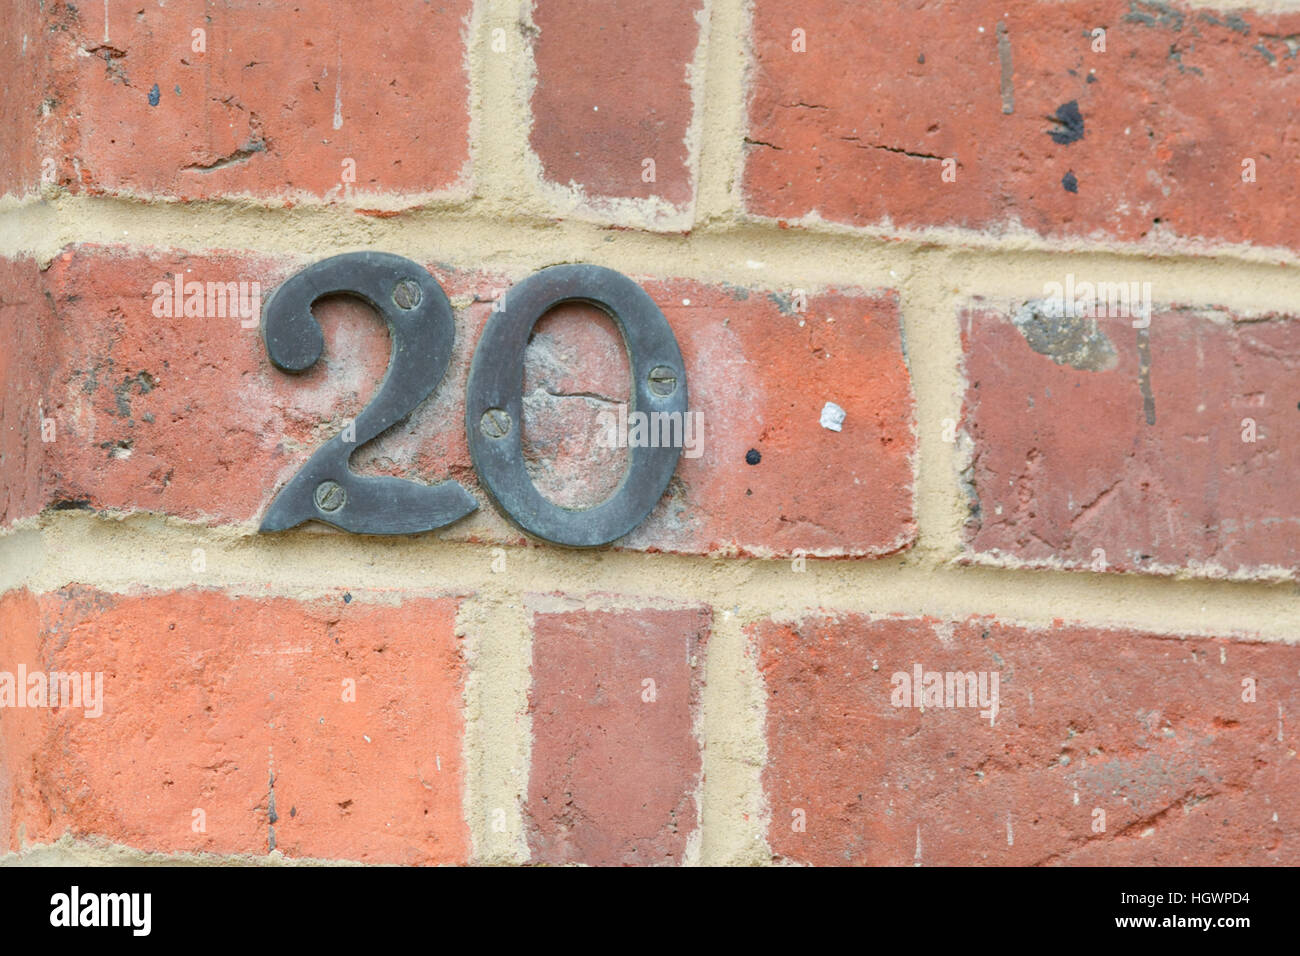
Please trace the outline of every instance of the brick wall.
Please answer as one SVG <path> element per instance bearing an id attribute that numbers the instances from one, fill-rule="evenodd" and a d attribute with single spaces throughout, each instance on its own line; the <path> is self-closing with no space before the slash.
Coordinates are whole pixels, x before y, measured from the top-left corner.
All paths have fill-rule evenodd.
<path id="1" fill-rule="evenodd" d="M 80 4 L 46 0 L 0 11 L 0 388 L 0 849 L 56 859 L 192 853 L 376 863 L 817 864 L 1300 863 L 1300 648 L 1300 233 L 1292 117 L 1300 101 L 1300 3 L 1190 5 L 1139 0 L 868 2 L 762 0 L 296 3 L 244 0 Z M 637 279 L 673 326 L 705 437 L 648 518 L 611 547 L 581 552 L 529 539 L 491 501 L 471 461 L 464 425 L 469 359 L 502 294 L 540 268 L 569 261 L 607 265 Z M 354 299 L 322 300 L 325 359 L 300 377 L 272 367 L 255 322 L 234 314 L 159 315 L 156 283 L 256 282 L 266 295 L 300 269 L 331 254 L 364 249 L 400 254 L 427 268 L 452 301 L 456 338 L 446 378 L 414 414 L 353 456 L 356 471 L 464 485 L 480 507 L 440 532 L 391 538 L 344 534 L 318 524 L 262 535 L 258 523 L 277 490 L 369 401 L 387 364 L 384 325 Z M 523 427 L 530 475 L 566 508 L 597 504 L 619 483 L 626 454 L 595 442 L 597 413 L 629 396 L 629 365 L 615 326 L 592 306 L 569 303 L 545 317 L 528 346 Z M 55 707 L 3 695 L 21 673 L 97 675 L 99 703 Z M 845 412 L 839 430 L 821 424 L 827 402 Z"/>

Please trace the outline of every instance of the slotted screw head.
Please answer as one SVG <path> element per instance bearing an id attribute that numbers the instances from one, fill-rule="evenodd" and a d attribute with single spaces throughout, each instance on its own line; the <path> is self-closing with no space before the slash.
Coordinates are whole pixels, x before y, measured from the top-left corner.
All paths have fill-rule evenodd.
<path id="1" fill-rule="evenodd" d="M 317 508 L 325 512 L 334 512 L 343 507 L 347 499 L 346 491 L 341 485 L 332 480 L 327 480 L 318 485 L 314 494 L 314 498 Z"/>
<path id="2" fill-rule="evenodd" d="M 489 408 L 483 413 L 480 423 L 481 430 L 485 436 L 495 439 L 504 437 L 509 433 L 512 426 L 512 421 L 508 412 L 499 408 Z"/>
<path id="3" fill-rule="evenodd" d="M 398 307 L 404 310 L 412 310 L 421 302 L 422 294 L 419 284 L 414 279 L 403 279 L 396 284 L 393 294 L 393 300 Z"/>
<path id="4" fill-rule="evenodd" d="M 650 390 L 655 394 L 662 397 L 670 396 L 677 388 L 677 375 L 675 371 L 667 366 L 661 365 L 651 370 L 648 381 Z"/>

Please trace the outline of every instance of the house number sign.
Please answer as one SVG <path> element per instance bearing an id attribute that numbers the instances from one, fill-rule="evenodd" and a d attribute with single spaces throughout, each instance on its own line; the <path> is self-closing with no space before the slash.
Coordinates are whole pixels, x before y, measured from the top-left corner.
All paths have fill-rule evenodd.
<path id="1" fill-rule="evenodd" d="M 397 477 L 357 475 L 348 467 L 352 452 L 406 417 L 439 386 L 450 360 L 455 329 L 451 306 L 441 286 L 423 267 L 399 255 L 362 251 L 332 257 L 306 267 L 282 284 L 264 304 L 262 334 L 271 362 L 283 372 L 300 373 L 316 364 L 324 349 L 323 331 L 310 310 L 318 298 L 343 293 L 363 299 L 385 319 L 391 339 L 390 363 L 378 391 L 356 419 L 348 441 L 341 432 L 322 445 L 275 496 L 261 523 L 261 531 L 281 531 L 312 519 L 360 534 L 413 534 L 447 526 L 477 509 L 476 499 L 453 479 L 430 485 Z M 616 491 L 602 503 L 583 510 L 561 508 L 540 494 L 526 472 L 521 443 L 524 355 L 533 326 L 552 307 L 571 300 L 589 303 L 608 313 L 620 330 L 628 353 L 632 377 L 631 411 L 684 416 L 687 406 L 685 367 L 675 336 L 660 309 L 637 283 L 616 271 L 593 265 L 560 265 L 538 271 L 510 290 L 504 309 L 492 313 L 474 353 L 467 386 L 466 431 L 475 472 L 496 505 L 522 530 L 548 542 L 575 547 L 599 547 L 628 533 L 645 519 L 667 487 L 682 449 L 665 445 L 629 445 L 626 472 Z"/>

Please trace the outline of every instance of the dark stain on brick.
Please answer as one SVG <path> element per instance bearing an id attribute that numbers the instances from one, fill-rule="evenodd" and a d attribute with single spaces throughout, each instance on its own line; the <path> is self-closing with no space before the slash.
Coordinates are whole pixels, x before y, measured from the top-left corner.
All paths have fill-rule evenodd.
<path id="1" fill-rule="evenodd" d="M 1151 360 L 1150 337 L 1150 328 L 1139 328 L 1137 334 L 1137 344 L 1139 356 L 1139 385 L 1143 399 L 1144 419 L 1149 426 L 1154 425 L 1156 421 L 1155 402 L 1150 381 Z"/>
<path id="2" fill-rule="evenodd" d="M 132 386 L 136 387 L 139 394 L 148 394 L 156 385 L 156 379 L 145 370 L 136 375 L 124 378 L 120 384 L 114 388 L 117 412 L 120 417 L 127 418 L 131 417 L 130 394 Z"/>
<path id="3" fill-rule="evenodd" d="M 1105 371 L 1115 368 L 1119 362 L 1117 352 L 1107 336 L 1099 329 L 1095 318 L 1074 315 L 1049 300 L 1035 300 L 1027 303 L 1018 310 L 1011 320 L 1033 350 L 1050 358 L 1058 364 L 1085 371 Z"/>
<path id="4" fill-rule="evenodd" d="M 1182 61 L 1182 51 L 1178 50 L 1176 46 L 1171 46 L 1168 56 L 1168 59 L 1176 65 L 1180 73 L 1191 73 L 1200 76 L 1204 76 L 1203 72 L 1199 67 L 1191 66 L 1185 66 Z"/>
<path id="5" fill-rule="evenodd" d="M 1073 171 L 1067 171 L 1062 180 L 1062 186 L 1068 192 L 1078 194 L 1078 181 Z"/>
<path id="6" fill-rule="evenodd" d="M 1067 145 L 1082 139 L 1085 134 L 1083 117 L 1079 109 L 1077 101 L 1072 100 L 1058 107 L 1055 115 L 1046 117 L 1058 127 L 1047 131 L 1048 135 L 1058 144 Z"/>
<path id="7" fill-rule="evenodd" d="M 1124 17 L 1124 22 L 1137 23 L 1152 27 L 1158 26 L 1180 31 L 1184 24 L 1184 13 L 1178 10 L 1171 5 L 1160 0 L 1130 0 L 1129 11 Z"/>
<path id="8" fill-rule="evenodd" d="M 792 298 L 784 293 L 773 291 L 768 294 L 768 299 L 774 303 L 783 315 L 791 315 L 795 314 Z"/>
<path id="9" fill-rule="evenodd" d="M 77 498 L 57 497 L 50 501 L 49 506 L 50 510 L 58 511 L 67 510 L 91 510 L 92 506 L 90 500 L 85 498 Z"/>
<path id="10" fill-rule="evenodd" d="M 1012 51 L 1007 27 L 1005 21 L 998 21 L 996 29 L 1000 67 L 1000 92 L 1003 114 L 1014 114 L 1014 99 Z"/>
<path id="11" fill-rule="evenodd" d="M 1250 25 L 1238 14 L 1230 14 L 1225 18 L 1221 20 L 1207 11 L 1203 11 L 1198 14 L 1200 20 L 1218 26 L 1223 26 L 1243 35 L 1248 35 L 1250 31 Z"/>
<path id="12" fill-rule="evenodd" d="M 1286 52 L 1282 55 L 1281 59 L 1295 59 L 1300 51 L 1300 34 L 1266 34 L 1260 34 L 1261 41 L 1253 48 L 1261 53 L 1268 61 L 1272 65 L 1279 61 L 1279 57 L 1269 48 L 1270 44 L 1279 44 L 1285 47 Z"/>

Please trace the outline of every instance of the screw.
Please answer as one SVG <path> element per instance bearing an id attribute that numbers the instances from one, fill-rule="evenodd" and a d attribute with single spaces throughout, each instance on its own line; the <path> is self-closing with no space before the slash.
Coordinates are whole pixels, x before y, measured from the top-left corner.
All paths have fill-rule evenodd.
<path id="1" fill-rule="evenodd" d="M 421 302 L 422 294 L 420 287 L 416 281 L 411 279 L 403 279 L 396 284 L 393 294 L 393 300 L 398 307 L 404 310 L 412 310 Z"/>
<path id="2" fill-rule="evenodd" d="M 677 376 L 674 370 L 667 366 L 661 365 L 651 369 L 648 381 L 650 390 L 655 394 L 662 397 L 670 396 L 677 388 Z"/>
<path id="3" fill-rule="evenodd" d="M 315 503 L 319 510 L 327 512 L 334 512 L 343 507 L 347 499 L 346 491 L 340 484 L 332 480 L 326 480 L 317 486 L 314 495 Z"/>
<path id="4" fill-rule="evenodd" d="M 505 437 L 509 432 L 513 423 L 509 413 L 499 408 L 489 408 L 483 413 L 480 423 L 481 430 L 485 436 L 495 439 Z"/>

